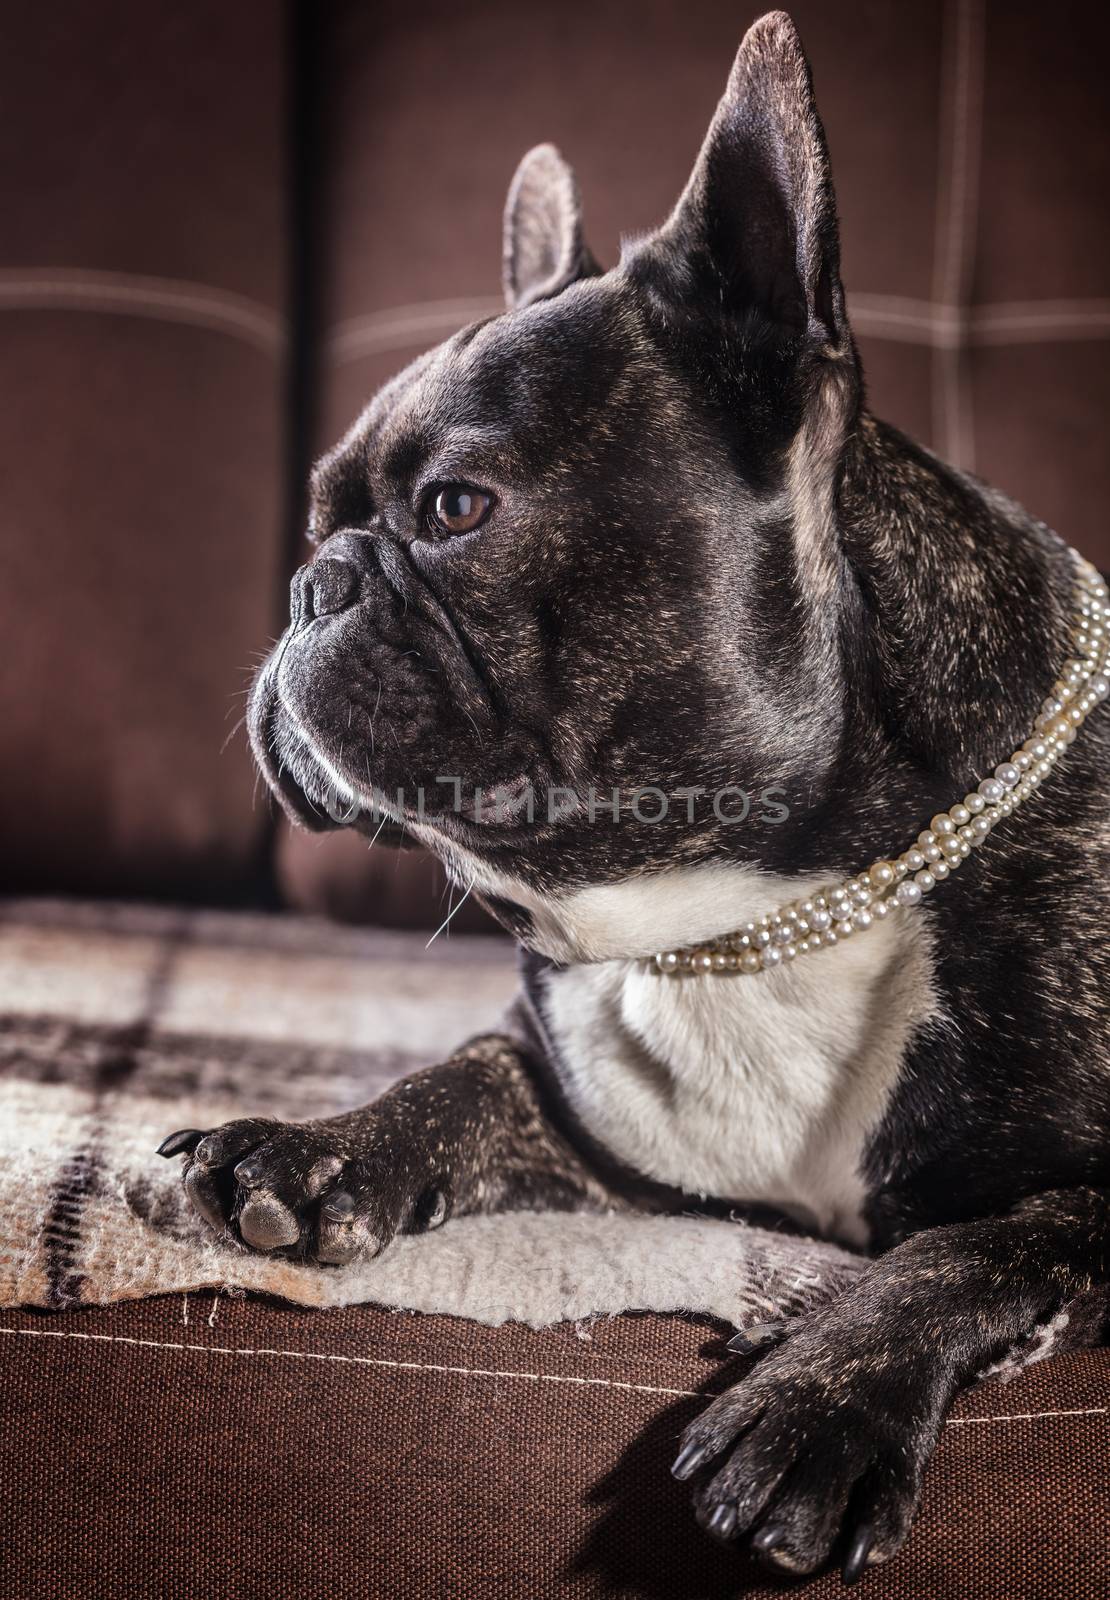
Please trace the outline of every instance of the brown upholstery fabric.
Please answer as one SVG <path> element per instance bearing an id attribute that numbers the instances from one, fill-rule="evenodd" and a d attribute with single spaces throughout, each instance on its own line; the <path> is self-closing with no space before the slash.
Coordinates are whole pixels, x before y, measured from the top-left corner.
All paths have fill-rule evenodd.
<path id="1" fill-rule="evenodd" d="M 241 741 L 220 758 L 251 660 L 275 631 L 282 560 L 282 351 L 285 302 L 284 42 L 281 9 L 254 2 L 229 8 L 209 0 L 170 8 L 76 0 L 57 9 L 9 8 L 0 74 L 7 133 L 0 150 L 5 235 L 0 252 L 0 359 L 5 377 L 5 425 L 0 435 L 0 517 L 4 572 L 0 603 L 5 668 L 0 675 L 0 834 L 8 845 L 0 869 L 5 885 L 228 895 L 240 891 L 257 869 L 269 812 L 251 807 L 253 776 Z"/>
<path id="2" fill-rule="evenodd" d="M 790 8 L 808 46 L 829 137 L 842 217 L 844 272 L 874 409 L 955 462 L 996 482 L 1103 565 L 1110 561 L 1104 506 L 1110 496 L 1110 458 L 1101 441 L 1110 407 L 1110 222 L 1105 204 L 1110 156 L 1102 66 L 1110 44 L 1110 11 L 1081 0 L 1050 21 L 1032 0 L 930 0 L 916 5 L 798 0 Z M 523 11 L 505 0 L 469 4 L 336 1 L 321 12 L 317 445 L 331 444 L 390 373 L 473 317 L 498 309 L 501 204 L 517 159 L 531 144 L 554 139 L 578 171 L 589 241 L 604 263 L 616 260 L 620 234 L 646 230 L 664 217 L 684 182 L 743 30 L 764 7 L 717 0 L 600 0 L 570 12 L 557 0 L 537 0 Z M 388 871 L 355 841 L 282 836 L 277 871 L 294 904 L 387 920 L 433 920 L 441 879 L 428 899 L 411 861 Z"/>
<path id="3" fill-rule="evenodd" d="M 321 1599 L 544 1600 L 616 1596 L 631 1600 L 724 1600 L 789 1592 L 696 1530 L 685 1491 L 667 1472 L 680 1428 L 739 1365 L 724 1361 L 720 1329 L 686 1320 L 636 1317 L 538 1332 L 353 1308 L 326 1314 L 208 1296 L 173 1297 L 56 1317 L 17 1312 L 0 1314 L 0 1391 L 6 1424 L 0 1435 L 0 1501 L 8 1534 L 0 1591 L 5 1600 L 125 1600 L 156 1595 L 317 1596 Z M 870 1572 L 861 1591 L 875 1600 L 1094 1600 L 1110 1593 L 1107 1351 L 1045 1362 L 1008 1386 L 989 1384 L 960 1400 L 928 1475 L 923 1510 L 908 1548 L 887 1568 Z M 844 1592 L 830 1573 L 804 1591 L 815 1600 Z"/>

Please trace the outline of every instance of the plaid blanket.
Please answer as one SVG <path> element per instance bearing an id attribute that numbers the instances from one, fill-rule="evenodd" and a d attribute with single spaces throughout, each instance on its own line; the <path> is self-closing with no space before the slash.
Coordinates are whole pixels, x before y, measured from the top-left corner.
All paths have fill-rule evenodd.
<path id="1" fill-rule="evenodd" d="M 862 1267 L 859 1259 L 830 1245 L 704 1218 L 522 1216 L 457 1219 L 429 1236 L 400 1239 L 377 1261 L 326 1270 L 244 1252 L 211 1236 L 185 1206 L 177 1169 L 153 1154 L 167 1131 L 259 1113 L 295 1120 L 335 1113 L 371 1099 L 400 1075 L 441 1058 L 472 1032 L 496 1023 L 516 986 L 509 946 L 490 938 L 440 939 L 427 952 L 419 937 L 338 928 L 298 917 L 40 901 L 10 901 L 0 912 L 0 1304 L 59 1308 L 203 1287 L 264 1291 L 305 1305 L 378 1304 L 466 1316 L 494 1324 L 511 1319 L 537 1326 L 634 1308 L 712 1313 L 736 1324 L 803 1311 L 839 1292 Z"/>

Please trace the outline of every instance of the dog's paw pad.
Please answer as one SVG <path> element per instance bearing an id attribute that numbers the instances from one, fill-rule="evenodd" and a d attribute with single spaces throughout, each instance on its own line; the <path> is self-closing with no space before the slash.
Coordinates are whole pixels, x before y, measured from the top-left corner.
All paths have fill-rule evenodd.
<path id="1" fill-rule="evenodd" d="M 227 1240 L 261 1252 L 277 1252 L 338 1267 L 380 1253 L 399 1230 L 424 1231 L 439 1225 L 450 1212 L 449 1192 L 443 1185 L 418 1182 L 420 1166 L 403 1161 L 394 1143 L 392 1160 L 375 1147 L 373 1123 L 362 1123 L 357 1155 L 342 1131 L 328 1124 L 284 1124 L 262 1119 L 243 1119 L 210 1131 L 182 1130 L 163 1141 L 162 1154 L 184 1154 L 184 1188 L 195 1212 Z"/>

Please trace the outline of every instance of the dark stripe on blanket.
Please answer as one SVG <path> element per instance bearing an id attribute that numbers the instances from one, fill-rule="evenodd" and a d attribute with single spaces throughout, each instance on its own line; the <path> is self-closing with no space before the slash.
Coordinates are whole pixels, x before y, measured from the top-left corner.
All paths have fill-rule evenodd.
<path id="1" fill-rule="evenodd" d="M 139 1016 L 132 1024 L 107 1030 L 102 1047 L 94 1060 L 91 1087 L 93 1097 L 85 1143 L 63 1165 L 48 1202 L 43 1234 L 48 1303 L 58 1310 L 81 1302 L 84 1279 L 74 1267 L 80 1253 L 84 1204 L 93 1193 L 102 1168 L 100 1146 L 105 1126 L 103 1097 L 122 1086 L 134 1073 L 141 1049 L 149 1040 L 154 1023 L 167 995 L 174 962 L 189 933 L 188 914 L 180 913 L 167 928 L 148 976 Z"/>

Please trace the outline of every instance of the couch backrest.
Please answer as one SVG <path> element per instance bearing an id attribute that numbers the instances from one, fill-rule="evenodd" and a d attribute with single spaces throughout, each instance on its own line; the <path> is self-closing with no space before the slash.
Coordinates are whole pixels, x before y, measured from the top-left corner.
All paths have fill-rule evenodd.
<path id="1" fill-rule="evenodd" d="M 288 565 L 283 460 L 292 447 L 282 346 L 289 296 L 285 267 L 296 230 L 311 241 L 311 378 L 314 448 L 332 443 L 386 376 L 466 321 L 498 306 L 501 202 L 519 155 L 552 138 L 578 170 L 593 249 L 612 262 L 620 235 L 656 224 L 681 189 L 742 31 L 761 8 L 714 0 L 602 0 L 569 9 L 562 1 L 338 0 L 298 7 L 306 50 L 289 51 L 277 7 L 198 0 L 175 11 L 77 2 L 46 16 L 12 15 L 3 66 L 10 138 L 0 150 L 6 202 L 0 328 L 8 403 L 0 443 L 5 582 L 0 592 L 3 877 L 27 887 L 244 893 L 270 849 L 268 805 L 250 803 L 254 779 L 241 738 L 218 754 L 248 664 L 280 626 Z M 848 296 L 876 410 L 1015 495 L 1095 558 L 1110 564 L 1110 455 L 1101 436 L 1110 412 L 1110 149 L 1101 67 L 1110 47 L 1110 12 L 1079 0 L 1056 27 L 1031 0 L 925 0 L 913 6 L 798 0 L 792 9 L 811 55 L 840 195 Z M 374 852 L 353 836 L 291 837 L 281 830 L 273 860 L 282 894 L 293 903 L 400 921 L 434 919 L 441 885 L 428 865 Z M 312 141 L 286 150 L 282 131 L 291 81 L 314 109 Z M 290 216 L 291 168 L 312 161 L 306 206 Z"/>
<path id="2" fill-rule="evenodd" d="M 241 743 L 221 757 L 221 744 L 239 714 L 250 659 L 276 632 L 284 563 L 283 456 L 287 201 L 284 106 L 287 65 L 281 7 L 200 0 L 171 7 L 70 0 L 60 8 L 9 7 L 1 65 L 5 136 L 0 145 L 4 218 L 0 262 L 0 361 L 4 396 L 0 443 L 0 640 L 0 876 L 5 887 L 224 896 L 246 891 L 257 877 L 269 825 L 266 805 L 252 806 L 253 777 Z"/>

